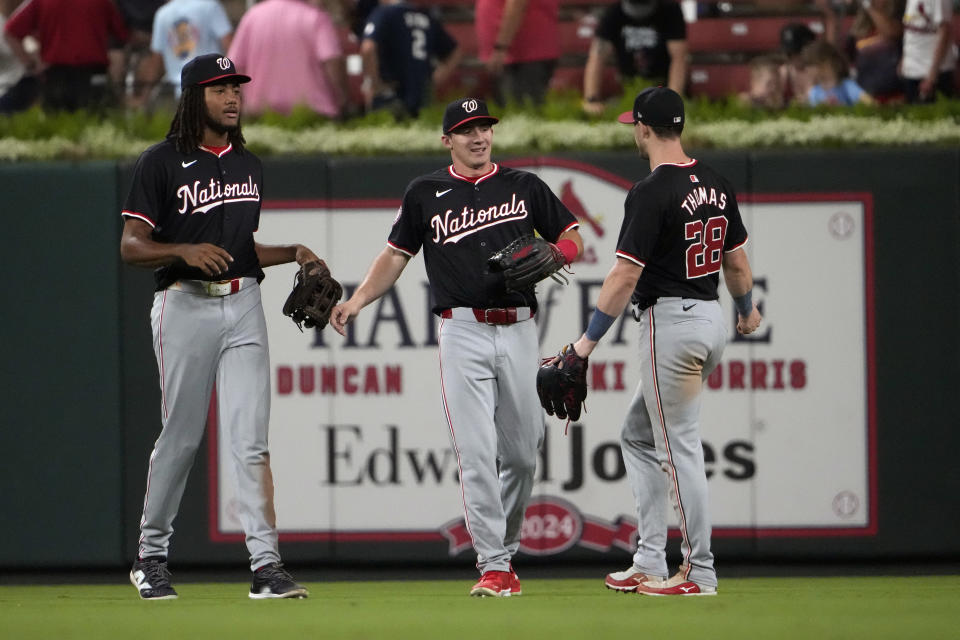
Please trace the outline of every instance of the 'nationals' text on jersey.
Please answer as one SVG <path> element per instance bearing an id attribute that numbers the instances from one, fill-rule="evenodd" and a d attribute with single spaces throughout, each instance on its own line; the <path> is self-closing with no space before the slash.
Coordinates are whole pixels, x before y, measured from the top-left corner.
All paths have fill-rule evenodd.
<path id="1" fill-rule="evenodd" d="M 550 242 L 556 242 L 561 234 L 578 226 L 578 222 L 542 180 L 531 173 L 494 164 L 488 174 L 475 178 L 462 177 L 450 166 L 414 180 L 408 187 L 389 238 L 390 246 L 412 257 L 423 247 L 425 264 L 435 302 L 434 312 L 455 307 L 486 308 L 528 306 L 535 310 L 537 305 L 534 291 L 507 293 L 502 287 L 502 275 L 489 272 L 486 262 L 490 255 L 520 236 L 537 232 Z"/>
<path id="2" fill-rule="evenodd" d="M 158 242 L 171 243 L 210 243 L 225 249 L 233 258 L 228 271 L 216 277 L 224 280 L 248 276 L 262 280 L 264 276 L 254 248 L 253 234 L 258 228 L 261 204 L 262 166 L 260 160 L 248 150 L 237 152 L 232 146 L 216 151 L 202 146 L 187 155 L 177 151 L 173 141 L 169 139 L 148 148 L 140 157 L 134 171 L 133 185 L 121 215 L 144 221 L 153 228 L 152 238 Z M 180 279 L 209 279 L 200 269 L 178 262 L 155 270 L 158 291 Z"/>

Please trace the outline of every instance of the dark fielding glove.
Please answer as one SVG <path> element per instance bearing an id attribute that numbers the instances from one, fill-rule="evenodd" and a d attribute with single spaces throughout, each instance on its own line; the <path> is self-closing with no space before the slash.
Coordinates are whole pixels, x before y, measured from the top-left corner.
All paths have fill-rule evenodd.
<path id="1" fill-rule="evenodd" d="M 323 329 L 327 325 L 332 310 L 342 295 L 342 288 L 339 282 L 334 279 L 323 260 L 304 263 L 296 273 L 293 289 L 282 307 L 284 315 L 291 317 L 301 331 L 303 327 Z"/>
<path id="2" fill-rule="evenodd" d="M 487 263 L 492 272 L 502 272 L 507 292 L 528 290 L 538 282 L 548 277 L 563 278 L 558 272 L 566 263 L 566 258 L 556 246 L 540 238 L 530 235 L 525 235 L 511 242 L 488 258 Z M 561 281 L 566 285 L 566 278 Z"/>
<path id="3" fill-rule="evenodd" d="M 587 380 L 588 358 L 581 358 L 575 351 L 572 343 L 561 349 L 558 356 L 546 359 L 542 363 L 537 374 L 537 391 L 541 404 L 548 414 L 575 421 L 580 418 L 581 408 L 587 395 Z"/>

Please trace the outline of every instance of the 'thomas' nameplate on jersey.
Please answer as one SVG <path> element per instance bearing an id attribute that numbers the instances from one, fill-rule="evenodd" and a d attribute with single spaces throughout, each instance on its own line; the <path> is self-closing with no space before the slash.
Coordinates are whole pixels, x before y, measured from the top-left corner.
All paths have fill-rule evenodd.
<path id="1" fill-rule="evenodd" d="M 475 210 L 465 206 L 460 214 L 454 215 L 453 210 L 449 209 L 443 214 L 435 214 L 430 220 L 430 225 L 434 232 L 433 242 L 439 244 L 457 243 L 462 239 L 483 229 L 506 222 L 526 218 L 528 214 L 523 198 L 518 200 L 515 192 L 511 197 L 511 201 L 483 209 Z"/>
<path id="2" fill-rule="evenodd" d="M 201 187 L 201 180 L 195 180 L 192 185 L 183 185 L 176 189 L 177 196 L 180 200 L 179 213 L 184 215 L 190 208 L 189 214 L 204 213 L 222 204 L 247 201 L 256 202 L 260 201 L 259 187 L 249 175 L 246 182 L 222 183 L 212 177 L 207 185 Z"/>

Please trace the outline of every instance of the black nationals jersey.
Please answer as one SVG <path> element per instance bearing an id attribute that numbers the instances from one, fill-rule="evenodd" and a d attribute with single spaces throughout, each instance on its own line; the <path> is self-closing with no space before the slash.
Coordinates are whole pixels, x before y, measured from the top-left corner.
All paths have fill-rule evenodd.
<path id="1" fill-rule="evenodd" d="M 542 180 L 534 174 L 493 164 L 489 173 L 476 178 L 460 176 L 452 166 L 415 179 L 408 186 L 387 244 L 411 257 L 423 247 L 425 266 L 435 304 L 434 313 L 453 307 L 491 308 L 525 306 L 536 309 L 537 303 L 533 286 L 526 292 L 507 293 L 503 287 L 502 275 L 490 272 L 486 262 L 492 254 L 520 236 L 536 231 L 549 242 L 556 242 L 562 233 L 579 226 L 577 220 Z"/>
<path id="2" fill-rule="evenodd" d="M 618 240 L 616 255 L 644 267 L 633 294 L 632 302 L 658 297 L 683 297 L 707 300 L 717 300 L 719 275 L 723 254 L 739 249 L 747 242 L 747 235 L 732 187 L 728 181 L 703 163 L 693 160 L 685 164 L 660 164 L 648 176 L 634 185 L 626 198 L 624 219 Z"/>
<path id="3" fill-rule="evenodd" d="M 262 280 L 264 276 L 255 251 L 253 234 L 258 228 L 261 204 L 262 168 L 260 160 L 246 149 L 240 154 L 230 146 L 219 152 L 202 147 L 188 154 L 181 154 L 169 139 L 148 148 L 140 157 L 135 168 L 133 182 L 121 215 L 142 220 L 152 227 L 152 240 L 163 243 L 209 243 L 224 248 L 234 259 L 227 272 L 212 278 L 204 274 L 201 270 L 179 262 L 156 269 L 157 291 L 180 279 L 223 280 L 249 276 Z"/>

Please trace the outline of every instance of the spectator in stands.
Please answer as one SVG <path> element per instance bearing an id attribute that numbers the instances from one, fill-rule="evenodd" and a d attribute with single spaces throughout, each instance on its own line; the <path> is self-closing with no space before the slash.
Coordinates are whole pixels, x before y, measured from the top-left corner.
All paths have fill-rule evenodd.
<path id="1" fill-rule="evenodd" d="M 226 52 L 232 40 L 233 27 L 221 3 L 217 0 L 170 0 L 156 11 L 152 24 L 151 53 L 144 72 L 144 90 L 138 93 L 138 98 L 132 101 L 134 105 L 147 101 L 159 100 L 171 104 L 178 99 L 181 91 L 180 78 L 182 68 L 190 60 L 199 55 Z M 153 88 L 163 77 L 163 82 L 158 91 Z"/>
<path id="2" fill-rule="evenodd" d="M 807 96 L 809 106 L 828 105 L 836 105 L 851 106 L 858 103 L 873 103 L 872 99 L 850 76 L 850 64 L 838 48 L 825 40 L 816 40 L 805 47 L 801 55 L 802 65 L 812 81 Z"/>
<path id="3" fill-rule="evenodd" d="M 788 104 L 796 102 L 806 103 L 807 97 L 810 87 L 809 76 L 803 70 L 801 54 L 805 47 L 816 40 L 817 36 L 808 26 L 799 22 L 786 24 L 780 31 L 780 51 L 785 57 L 785 61 L 781 68 L 781 84 L 784 90 L 784 103 Z"/>
<path id="4" fill-rule="evenodd" d="M 902 59 L 902 74 L 905 80 L 905 90 L 907 101 L 911 103 L 932 102 L 938 93 L 951 98 L 954 94 L 954 74 L 957 61 L 957 48 L 952 39 L 952 25 L 953 9 L 952 0 L 907 0 L 903 20 L 904 29 Z"/>
<path id="5" fill-rule="evenodd" d="M 253 79 L 244 90 L 245 112 L 256 114 L 268 110 L 287 114 L 297 105 L 305 105 L 317 113 L 333 118 L 343 117 L 353 112 L 349 106 L 345 61 L 337 31 L 329 14 L 308 0 L 265 0 L 254 5 L 242 17 L 228 55 L 238 67 L 244 69 Z"/>
<path id="6" fill-rule="evenodd" d="M 44 107 L 49 109 L 74 111 L 82 108 L 97 109 L 109 106 L 111 99 L 108 72 L 110 39 L 120 44 L 126 42 L 128 34 L 121 15 L 111 0 L 27 0 L 14 11 L 5 25 L 4 30 L 8 45 L 30 74 L 39 74 L 41 79 L 41 96 Z M 23 42 L 27 36 L 34 36 L 39 44 L 39 57 L 26 51 Z"/>
<path id="7" fill-rule="evenodd" d="M 115 0 L 129 31 L 129 41 L 126 49 L 118 54 L 118 63 L 110 65 L 117 69 L 116 85 L 125 86 L 131 105 L 136 106 L 143 104 L 146 99 L 145 93 L 149 90 L 151 83 L 151 72 L 155 65 L 151 60 L 152 55 L 150 49 L 154 16 L 166 0 Z"/>
<path id="8" fill-rule="evenodd" d="M 27 109 L 35 102 L 39 94 L 38 82 L 36 76 L 27 73 L 26 68 L 23 63 L 14 53 L 7 43 L 5 38 L 0 37 L 0 114 L 8 114 Z M 2 33 L 10 10 L 7 5 L 12 3 L 0 3 L 0 33 Z"/>
<path id="9" fill-rule="evenodd" d="M 741 101 L 746 105 L 761 109 L 776 110 L 782 109 L 785 105 L 783 81 L 781 70 L 785 62 L 782 56 L 775 54 L 765 54 L 752 59 L 750 63 L 750 86 L 748 91 L 740 95 Z"/>
<path id="10" fill-rule="evenodd" d="M 902 45 L 902 18 L 906 0 L 851 0 L 859 4 L 848 38 L 847 51 L 853 61 L 857 83 L 878 102 L 887 102 L 903 100 L 903 83 L 899 73 Z"/>
<path id="11" fill-rule="evenodd" d="M 390 109 L 398 116 L 417 116 L 422 105 L 430 99 L 431 87 L 441 85 L 456 68 L 462 54 L 456 42 L 447 32 L 437 18 L 409 4 L 404 0 L 381 0 L 379 5 L 370 14 L 360 49 L 363 62 L 363 92 L 367 109 Z"/>
<path id="12" fill-rule="evenodd" d="M 504 104 L 505 100 L 542 104 L 560 56 L 559 33 L 559 0 L 477 0 L 475 4 L 475 22 L 479 57 L 495 81 L 495 98 L 498 103 Z"/>
<path id="13" fill-rule="evenodd" d="M 679 94 L 684 92 L 688 67 L 688 48 L 686 40 L 686 25 L 679 4 L 673 0 L 619 0 L 605 9 L 596 28 L 584 72 L 584 111 L 598 116 L 604 109 L 602 86 L 603 69 L 610 59 L 614 58 L 621 79 L 639 77 L 666 84 Z"/>

